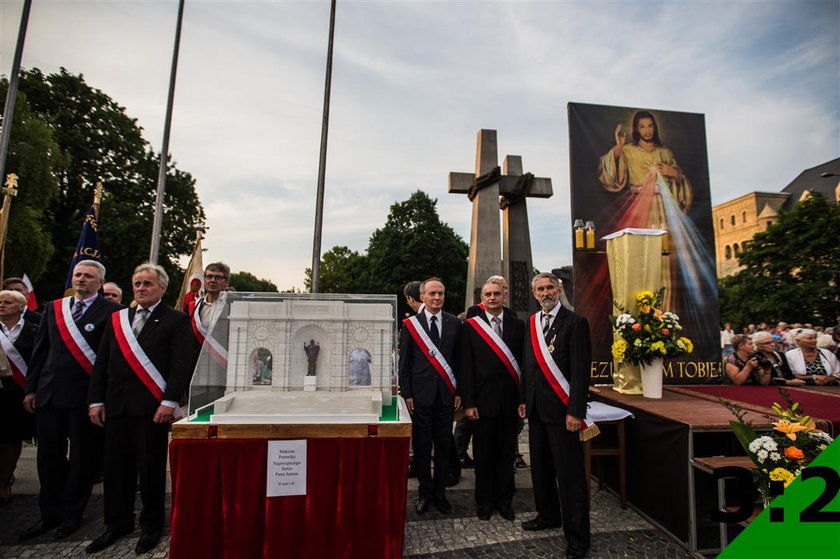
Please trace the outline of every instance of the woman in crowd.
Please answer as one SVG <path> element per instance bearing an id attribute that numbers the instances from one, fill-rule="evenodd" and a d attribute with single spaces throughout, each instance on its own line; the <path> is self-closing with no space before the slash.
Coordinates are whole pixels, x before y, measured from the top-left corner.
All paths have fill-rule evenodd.
<path id="1" fill-rule="evenodd" d="M 818 385 L 832 384 L 840 381 L 840 363 L 834 354 L 826 350 L 817 348 L 817 331 L 806 328 L 795 330 L 794 340 L 797 347 L 788 351 L 785 355 L 792 371 L 797 377 L 812 381 Z"/>
<path id="2" fill-rule="evenodd" d="M 759 366 L 766 367 L 769 362 L 772 384 L 777 385 L 800 386 L 806 384 L 806 380 L 796 378 L 791 370 L 784 354 L 780 353 L 775 350 L 775 341 L 773 335 L 768 332 L 756 332 L 752 337 L 752 341 L 757 351 L 756 355 Z"/>
<path id="3" fill-rule="evenodd" d="M 31 439 L 33 434 L 33 415 L 26 412 L 22 404 L 25 391 L 23 387 L 26 368 L 31 357 L 37 328 L 35 324 L 22 320 L 22 312 L 26 305 L 26 298 L 17 291 L 3 290 L 0 295 L 0 344 L 11 366 L 8 376 L 0 376 L 0 505 L 8 504 L 11 500 L 11 482 L 22 448 L 22 441 Z"/>
<path id="4" fill-rule="evenodd" d="M 771 367 L 767 361 L 763 368 L 749 335 L 740 334 L 732 337 L 732 344 L 735 351 L 724 360 L 725 371 L 730 382 L 736 385 L 769 385 L 771 381 Z"/>

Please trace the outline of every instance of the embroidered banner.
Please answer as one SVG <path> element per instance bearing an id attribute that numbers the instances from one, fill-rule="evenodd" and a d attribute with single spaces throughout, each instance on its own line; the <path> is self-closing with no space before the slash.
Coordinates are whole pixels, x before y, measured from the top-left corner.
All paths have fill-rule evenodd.
<path id="1" fill-rule="evenodd" d="M 0 332 L 0 345 L 5 353 L 11 367 L 13 380 L 25 391 L 26 383 L 26 378 L 28 367 L 22 356 L 9 338 L 4 334 Z"/>

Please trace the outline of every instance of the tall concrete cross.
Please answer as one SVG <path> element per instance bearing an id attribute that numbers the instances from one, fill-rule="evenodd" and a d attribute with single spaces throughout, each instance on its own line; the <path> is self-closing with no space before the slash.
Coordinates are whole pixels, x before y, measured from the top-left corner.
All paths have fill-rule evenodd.
<path id="1" fill-rule="evenodd" d="M 473 204 L 466 297 L 467 308 L 480 298 L 480 286 L 491 275 L 502 274 L 509 280 L 511 294 L 522 294 L 522 285 L 513 285 L 508 263 L 516 263 L 512 269 L 517 277 L 521 276 L 521 269 L 525 270 L 525 293 L 530 297 L 527 283 L 530 279 L 531 266 L 530 243 L 527 222 L 527 210 L 523 200 L 515 202 L 506 211 L 505 258 L 503 262 L 501 248 L 501 230 L 499 222 L 499 195 L 512 196 L 550 197 L 552 192 L 550 179 L 528 177 L 526 192 L 522 192 L 523 183 L 521 157 L 515 156 L 506 158 L 506 171 L 503 175 L 498 166 L 496 131 L 481 129 L 477 136 L 476 164 L 474 173 L 463 173 L 453 172 L 449 174 L 449 193 L 470 194 Z M 529 306 L 527 301 L 519 301 L 523 311 L 527 313 Z M 507 304 L 513 303 L 510 297 Z"/>

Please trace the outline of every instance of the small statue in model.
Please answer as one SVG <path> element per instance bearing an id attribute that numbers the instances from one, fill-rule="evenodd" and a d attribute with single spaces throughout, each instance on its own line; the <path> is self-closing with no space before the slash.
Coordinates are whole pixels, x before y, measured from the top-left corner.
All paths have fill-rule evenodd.
<path id="1" fill-rule="evenodd" d="M 313 340 L 312 338 L 308 344 L 304 343 L 304 348 L 308 362 L 308 369 L 307 376 L 316 376 L 316 363 L 320 348 L 319 344 Z"/>

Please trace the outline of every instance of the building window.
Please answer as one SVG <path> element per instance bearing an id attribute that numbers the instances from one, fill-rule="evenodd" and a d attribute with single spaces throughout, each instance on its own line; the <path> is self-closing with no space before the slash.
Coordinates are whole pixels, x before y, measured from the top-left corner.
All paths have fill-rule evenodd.
<path id="1" fill-rule="evenodd" d="M 747 213 L 748 212 L 744 211 L 742 213 L 742 222 L 745 223 L 746 223 L 747 217 Z"/>
<path id="2" fill-rule="evenodd" d="M 720 229 L 723 230 L 724 228 L 724 219 L 722 218 L 720 218 Z"/>
<path id="3" fill-rule="evenodd" d="M 730 246 L 726 244 L 725 249 L 725 258 L 726 260 L 730 260 L 732 257 L 732 251 Z"/>
<path id="4" fill-rule="evenodd" d="M 768 229 L 773 225 L 773 221 L 772 220 L 768 220 L 766 225 L 766 229 Z"/>
<path id="5" fill-rule="evenodd" d="M 736 223 L 736 218 L 734 214 L 732 214 L 730 220 L 731 224 L 733 227 Z"/>
<path id="6" fill-rule="evenodd" d="M 740 254 L 740 248 L 737 242 L 733 246 L 733 251 L 735 256 L 738 256 L 736 255 Z"/>

